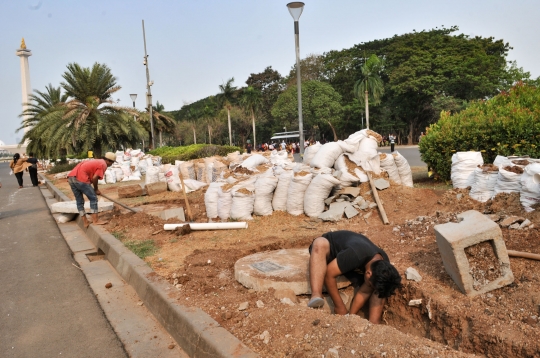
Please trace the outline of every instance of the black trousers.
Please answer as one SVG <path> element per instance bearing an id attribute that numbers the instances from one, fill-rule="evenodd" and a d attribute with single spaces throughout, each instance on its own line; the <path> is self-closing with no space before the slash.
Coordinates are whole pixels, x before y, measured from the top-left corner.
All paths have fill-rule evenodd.
<path id="1" fill-rule="evenodd" d="M 24 173 L 22 170 L 21 172 L 15 173 L 16 178 L 19 185 L 19 186 L 23 186 L 23 173 Z"/>
<path id="2" fill-rule="evenodd" d="M 33 186 L 38 186 L 39 184 L 38 176 L 37 173 L 37 169 L 34 169 L 30 167 L 28 169 L 31 181 L 32 181 Z"/>
<path id="3" fill-rule="evenodd" d="M 391 145 L 391 152 L 394 152 L 394 149 L 395 143 L 391 143 L 390 147 Z"/>

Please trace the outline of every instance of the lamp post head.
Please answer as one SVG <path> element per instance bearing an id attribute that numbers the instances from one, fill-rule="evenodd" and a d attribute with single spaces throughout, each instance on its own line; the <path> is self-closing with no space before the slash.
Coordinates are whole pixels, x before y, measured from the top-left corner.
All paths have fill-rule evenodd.
<path id="1" fill-rule="evenodd" d="M 302 2 L 291 2 L 287 4 L 287 6 L 289 11 L 294 20 L 294 21 L 298 21 L 301 15 L 305 4 Z"/>
<path id="2" fill-rule="evenodd" d="M 130 94 L 130 97 L 133 102 L 135 102 L 136 98 L 137 98 L 137 94 Z"/>

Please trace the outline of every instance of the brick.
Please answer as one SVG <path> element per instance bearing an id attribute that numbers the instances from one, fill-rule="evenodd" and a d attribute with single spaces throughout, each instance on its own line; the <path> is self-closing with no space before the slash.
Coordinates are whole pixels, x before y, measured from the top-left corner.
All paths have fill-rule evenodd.
<path id="1" fill-rule="evenodd" d="M 129 198 L 141 196 L 144 194 L 143 188 L 138 184 L 134 184 L 132 185 L 128 185 L 119 187 L 118 190 L 118 197 L 121 198 Z"/>
<path id="2" fill-rule="evenodd" d="M 165 182 L 156 182 L 158 183 L 154 183 L 145 185 L 145 188 L 149 196 L 158 194 L 167 191 L 167 183 Z"/>
<path id="3" fill-rule="evenodd" d="M 505 286 L 512 283 L 514 279 L 510 266 L 508 254 L 502 236 L 502 232 L 498 225 L 478 211 L 470 210 L 457 215 L 459 222 L 442 224 L 434 227 L 438 247 L 446 270 L 463 293 L 470 296 L 482 294 Z M 465 251 L 466 248 L 479 244 L 486 241 L 490 241 L 500 265 L 501 273 L 499 277 L 476 290 L 473 286 L 473 278 L 470 273 L 470 266 Z"/>

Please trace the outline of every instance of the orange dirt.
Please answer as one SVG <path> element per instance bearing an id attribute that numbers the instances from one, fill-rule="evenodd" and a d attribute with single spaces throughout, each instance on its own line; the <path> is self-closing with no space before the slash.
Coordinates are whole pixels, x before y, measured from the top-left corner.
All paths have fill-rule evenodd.
<path id="1" fill-rule="evenodd" d="M 444 269 L 436 244 L 433 226 L 455 220 L 457 213 L 472 209 L 501 218 L 515 214 L 531 220 L 536 227 L 528 230 L 501 229 L 507 248 L 511 250 L 540 253 L 540 212 L 524 213 L 517 194 L 503 194 L 484 204 L 469 198 L 467 190 L 437 190 L 393 186 L 379 192 L 391 225 L 383 225 L 376 208 L 368 219 L 360 215 L 334 223 L 320 222 L 301 215 L 293 216 L 283 212 L 274 212 L 272 216 L 254 217 L 247 230 L 197 231 L 180 237 L 178 232 L 161 230 L 165 221 L 145 213 L 132 213 L 119 208 L 111 215 L 107 229 L 123 240 L 153 239 L 159 250 L 156 254 L 145 259 L 156 272 L 178 288 L 172 295 L 183 305 L 200 307 L 230 332 L 263 357 L 321 357 L 331 348 L 337 349 L 340 357 L 460 357 L 468 353 L 491 357 L 538 357 L 540 350 L 540 261 L 510 257 L 515 282 L 511 285 L 471 298 L 462 294 Z M 374 326 L 357 316 L 353 317 L 338 316 L 305 307 L 307 297 L 299 297 L 301 302 L 291 307 L 276 299 L 273 292 L 256 292 L 245 288 L 234 279 L 234 264 L 240 257 L 267 250 L 308 247 L 312 240 L 325 232 L 343 229 L 361 232 L 386 251 L 399 272 L 403 274 L 408 267 L 414 267 L 423 278 L 421 282 L 403 280 L 404 286 L 385 306 L 384 325 Z M 122 199 L 125 204 L 155 210 L 155 206 L 170 207 L 184 206 L 183 194 L 168 192 L 156 196 Z M 204 203 L 205 189 L 187 194 L 196 222 L 206 222 Z M 493 253 L 478 247 L 467 252 L 477 273 L 484 270 L 479 255 L 493 261 Z M 105 194 L 115 198 L 118 183 L 99 187 Z M 367 199 L 375 201 L 368 193 L 370 185 L 363 183 L 361 193 Z M 66 180 L 54 183 L 65 192 L 70 193 Z M 423 299 L 420 307 L 408 306 L 411 299 Z M 238 307 L 241 302 L 250 302 L 247 310 L 239 312 Z M 351 297 L 353 292 L 350 287 L 342 291 Z M 257 308 L 256 301 L 262 301 L 265 307 Z M 264 339 L 266 330 L 270 338 L 267 343 Z M 490 271 L 486 279 L 495 275 Z"/>

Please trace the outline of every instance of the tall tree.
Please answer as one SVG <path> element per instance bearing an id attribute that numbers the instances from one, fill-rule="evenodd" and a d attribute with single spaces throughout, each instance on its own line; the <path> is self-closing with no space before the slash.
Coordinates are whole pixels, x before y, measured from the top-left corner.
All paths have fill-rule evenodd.
<path id="1" fill-rule="evenodd" d="M 321 127 L 327 124 L 333 132 L 334 141 L 338 141 L 338 136 L 336 131 L 336 127 L 341 120 L 342 113 L 341 96 L 327 83 L 316 81 L 306 81 L 302 86 L 302 109 L 305 128 Z M 291 86 L 280 95 L 272 110 L 273 116 L 281 120 L 280 125 L 285 125 L 291 128 L 298 124 L 291 121 L 292 118 L 298 118 L 298 109 L 297 90 L 296 86 Z"/>
<path id="2" fill-rule="evenodd" d="M 383 70 L 384 61 L 375 55 L 373 53 L 361 68 L 361 77 L 355 84 L 354 91 L 359 100 L 365 105 L 366 126 L 369 130 L 369 98 L 373 99 L 371 104 L 375 105 L 379 104 L 383 94 L 384 94 L 384 85 L 380 75 Z"/>
<path id="3" fill-rule="evenodd" d="M 232 85 L 234 81 L 234 77 L 230 79 L 224 84 L 218 86 L 221 92 L 217 95 L 218 100 L 222 107 L 227 110 L 228 125 L 229 133 L 229 145 L 233 146 L 232 145 L 232 138 L 231 125 L 230 112 L 234 102 L 236 98 L 236 88 Z"/>
<path id="4" fill-rule="evenodd" d="M 154 126 L 159 130 L 160 147 L 163 146 L 163 141 L 162 136 L 163 132 L 168 133 L 173 133 L 176 126 L 175 120 L 171 117 L 164 113 L 165 108 L 162 104 L 157 101 L 155 106 L 153 106 L 153 111 L 152 111 L 154 122 Z"/>
<path id="5" fill-rule="evenodd" d="M 116 148 L 121 145 L 137 145 L 144 131 L 141 125 L 134 120 L 133 116 L 140 115 L 137 111 L 129 107 L 116 106 L 111 96 L 121 88 L 116 83 L 116 79 L 106 65 L 96 63 L 90 68 L 85 68 L 75 63 L 67 65 L 67 70 L 63 75 L 64 80 L 61 84 L 68 98 L 65 102 L 59 105 L 61 109 L 48 113 L 40 119 L 37 125 L 26 133 L 23 139 L 47 141 L 51 151 L 58 153 L 63 148 L 69 148 L 75 152 L 86 151 L 92 149 L 97 157 L 101 157 L 102 148 Z"/>
<path id="6" fill-rule="evenodd" d="M 250 113 L 252 119 L 253 135 L 253 148 L 257 149 L 256 140 L 255 113 L 261 107 L 262 103 L 262 97 L 260 92 L 251 86 L 244 89 L 240 98 L 240 103 L 244 108 L 244 109 Z"/>

